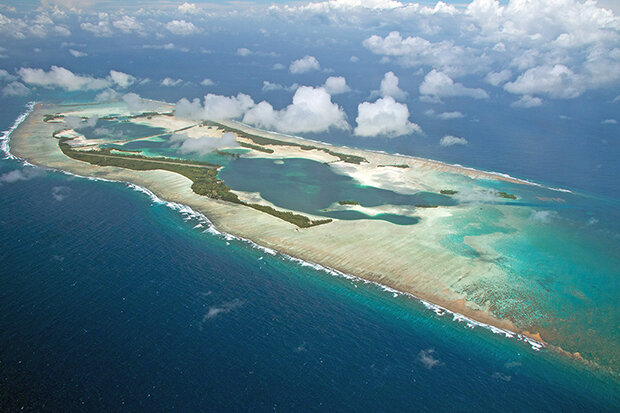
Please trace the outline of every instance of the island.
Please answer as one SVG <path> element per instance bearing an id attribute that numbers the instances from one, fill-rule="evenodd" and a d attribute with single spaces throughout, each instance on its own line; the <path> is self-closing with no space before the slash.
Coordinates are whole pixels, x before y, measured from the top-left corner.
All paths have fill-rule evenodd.
<path id="1" fill-rule="evenodd" d="M 574 350 L 563 326 L 537 314 L 545 307 L 532 299 L 530 287 L 519 282 L 497 246 L 526 229 L 533 206 L 526 200 L 540 198 L 541 187 L 509 176 L 419 158 L 344 147 L 261 130 L 227 119 L 186 119 L 175 116 L 173 104 L 150 102 L 147 110 L 137 110 L 120 102 L 64 105 L 39 103 L 11 136 L 11 153 L 31 163 L 86 177 L 124 182 L 147 189 L 159 199 L 186 206 L 204 215 L 219 231 L 332 271 L 382 286 L 396 294 L 409 294 L 439 314 L 449 313 L 468 324 L 484 326 L 496 332 L 524 340 L 537 349 L 547 345 Z"/>

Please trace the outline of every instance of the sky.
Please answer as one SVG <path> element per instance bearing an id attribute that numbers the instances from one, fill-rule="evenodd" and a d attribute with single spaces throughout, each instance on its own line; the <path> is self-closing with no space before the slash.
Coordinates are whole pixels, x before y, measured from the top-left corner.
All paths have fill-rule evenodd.
<path id="1" fill-rule="evenodd" d="M 617 154 L 620 95 L 620 22 L 616 2 L 565 0 L 533 1 L 410 2 L 394 0 L 262 1 L 161 1 L 31 0 L 0 3 L 0 99 L 47 99 L 126 99 L 139 107 L 141 97 L 166 100 L 177 105 L 177 113 L 197 119 L 233 118 L 261 128 L 378 149 L 426 155 L 463 163 L 477 163 L 466 151 L 480 150 L 486 157 L 499 150 L 526 153 L 525 145 L 536 141 L 548 152 L 567 143 L 563 139 L 548 140 L 549 133 L 566 134 L 575 147 L 575 153 L 565 156 L 568 162 L 585 152 L 579 146 L 589 141 L 588 151 L 594 151 L 581 168 L 605 168 L 608 154 Z"/>

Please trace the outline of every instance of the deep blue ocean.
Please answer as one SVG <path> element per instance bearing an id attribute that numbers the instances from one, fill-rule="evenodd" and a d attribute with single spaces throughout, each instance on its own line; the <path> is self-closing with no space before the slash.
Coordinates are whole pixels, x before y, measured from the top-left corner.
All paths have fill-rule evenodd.
<path id="1" fill-rule="evenodd" d="M 39 171 L 18 182 L 4 182 L 0 188 L 0 411 L 235 411 L 400 411 L 617 411 L 620 401 L 618 380 L 549 351 L 534 351 L 528 344 L 439 316 L 413 299 L 387 292 L 376 286 L 338 277 L 262 251 L 247 243 L 206 231 L 200 219 L 173 209 L 121 183 L 95 182 L 50 171 Z M 6 100 L 1 103 L 0 128 L 6 130 L 24 110 L 24 101 Z M 1 160 L 0 175 L 23 168 L 19 160 Z"/>
<path id="2" fill-rule="evenodd" d="M 545 349 L 535 352 L 529 344 L 435 314 L 417 301 L 372 285 L 336 276 L 206 230 L 201 219 L 177 211 L 122 183 L 95 182 L 50 171 L 24 169 L 20 160 L 0 160 L 0 176 L 10 173 L 25 179 L 0 181 L 0 411 L 416 411 L 532 411 L 585 412 L 620 411 L 620 383 L 617 378 Z M 104 78 L 112 68 L 149 81 L 127 89 L 144 97 L 172 102 L 213 93 L 230 96 L 244 91 L 256 101 L 269 100 L 277 110 L 291 103 L 291 91 L 262 91 L 263 81 L 320 86 L 328 76 L 345 76 L 353 92 L 333 97 L 354 124 L 358 104 L 377 88 L 386 70 L 394 70 L 407 97 L 412 122 L 419 123 L 425 134 L 392 138 L 363 139 L 339 130 L 305 136 L 333 143 L 424 157 L 502 173 L 565 189 L 602 201 L 591 209 L 601 228 L 618 237 L 620 202 L 620 125 L 600 122 L 618 117 L 617 88 L 587 93 L 575 100 L 556 100 L 532 110 L 511 109 L 515 97 L 470 78 L 461 79 L 468 87 L 485 87 L 493 96 L 486 102 L 463 97 L 447 98 L 443 105 L 420 102 L 417 90 L 425 74 L 383 63 L 361 44 L 367 36 L 407 28 L 394 26 L 355 31 L 311 21 L 299 30 L 274 19 L 269 21 L 273 35 L 266 40 L 259 36 L 260 25 L 249 27 L 247 20 L 230 18 L 202 38 L 174 39 L 175 45 L 191 51 L 144 48 L 145 44 L 163 45 L 168 39 L 145 39 L 135 35 L 110 38 L 88 37 L 78 49 L 88 51 L 88 58 L 73 58 L 57 39 L 11 40 L 0 67 L 12 73 L 21 67 L 45 68 L 55 64 L 80 73 Z M 97 92 L 69 93 L 39 88 L 24 98 L 0 98 L 0 131 L 8 129 L 25 109 L 27 101 L 92 101 Z M 300 76 L 272 69 L 274 63 L 288 63 L 306 54 L 314 55 L 328 72 L 313 72 Z M 424 115 L 430 108 L 438 112 L 462 111 L 464 119 L 443 121 Z M 438 140 L 445 135 L 463 136 L 470 142 L 465 146 L 441 147 Z M 158 85 L 164 77 L 181 78 L 186 82 L 172 89 Z M 241 46 L 264 54 L 242 59 L 234 53 Z M 203 78 L 214 79 L 213 87 L 198 86 Z M 328 44 L 322 40 L 333 37 L 340 41 Z"/>

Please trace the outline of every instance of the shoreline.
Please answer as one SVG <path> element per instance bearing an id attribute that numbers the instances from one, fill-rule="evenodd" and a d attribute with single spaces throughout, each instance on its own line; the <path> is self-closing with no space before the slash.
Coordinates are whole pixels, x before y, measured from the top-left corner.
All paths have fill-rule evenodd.
<path id="1" fill-rule="evenodd" d="M 302 142 L 308 142 L 330 148 L 343 148 L 350 151 L 361 152 L 400 158 L 404 160 L 412 160 L 433 165 L 443 168 L 455 170 L 467 176 L 470 173 L 477 175 L 487 176 L 488 179 L 504 181 L 524 185 L 530 185 L 554 191 L 566 193 L 575 193 L 572 190 L 546 185 L 523 178 L 514 177 L 508 174 L 493 171 L 489 171 L 473 167 L 466 166 L 459 164 L 453 164 L 442 161 L 410 155 L 395 153 L 391 153 L 379 150 L 344 146 L 338 146 L 318 140 L 305 138 L 298 136 L 265 130 L 233 120 L 219 121 L 225 125 L 239 128 L 243 128 L 255 132 L 260 132 L 258 136 L 275 137 L 282 140 L 287 140 Z"/>
<path id="2" fill-rule="evenodd" d="M 370 283 L 387 292 L 397 295 L 403 294 L 421 303 L 423 306 L 441 316 L 450 314 L 455 322 L 464 323 L 469 327 L 480 327 L 488 330 L 495 334 L 499 334 L 528 343 L 533 350 L 544 348 L 557 351 L 590 365 L 598 366 L 597 363 L 582 358 L 579 354 L 566 351 L 559 346 L 548 343 L 536 332 L 531 332 L 517 328 L 510 320 L 497 318 L 482 308 L 477 309 L 469 307 L 464 299 L 446 300 L 432 294 L 409 288 L 402 288 L 402 283 L 396 282 L 391 283 L 383 277 L 369 277 L 350 270 L 346 262 L 338 265 L 318 261 L 299 253 L 293 248 L 286 248 L 286 238 L 281 245 L 255 236 L 251 232 L 238 231 L 239 225 L 235 228 L 230 226 L 226 215 L 233 215 L 240 210 L 220 201 L 195 202 L 193 196 L 185 197 L 190 202 L 183 202 L 184 192 L 180 197 L 172 191 L 163 189 L 161 185 L 153 184 L 153 180 L 135 172 L 121 171 L 113 167 L 103 167 L 106 171 L 82 165 L 76 169 L 82 169 L 82 173 L 60 167 L 49 166 L 30 157 L 25 157 L 18 151 L 14 153 L 27 164 L 40 165 L 48 169 L 56 170 L 66 174 L 88 179 L 122 183 L 135 190 L 144 193 L 155 202 L 166 204 L 169 208 L 197 217 L 209 226 L 204 230 L 219 235 L 228 240 L 233 239 L 246 243 L 271 255 L 277 255 L 303 266 L 308 266 L 331 275 L 355 280 L 366 284 Z M 172 173 L 150 170 L 148 175 L 152 174 L 176 184 L 177 189 L 187 189 L 187 182 L 168 176 Z M 29 118 L 28 114 L 22 114 L 22 123 Z M 11 149 L 8 142 L 12 134 L 8 132 L 7 147 Z M 277 221 L 268 223 L 282 227 Z M 16 125 L 10 132 L 17 130 L 20 125 Z M 223 213 L 224 209 L 235 209 Z M 388 154 L 380 155 L 393 156 Z"/>
<path id="3" fill-rule="evenodd" d="M 15 154 L 9 153 L 14 158 L 19 158 L 30 164 L 58 171 L 70 175 L 87 179 L 122 183 L 151 197 L 154 201 L 172 205 L 172 209 L 181 210 L 190 210 L 195 214 L 199 214 L 207 220 L 215 232 L 221 234 L 226 238 L 230 237 L 249 243 L 255 247 L 271 254 L 280 254 L 290 260 L 321 270 L 330 274 L 357 280 L 364 283 L 371 283 L 386 291 L 396 294 L 404 294 L 420 302 L 427 308 L 438 314 L 451 314 L 454 320 L 482 327 L 496 333 L 528 342 L 532 348 L 537 350 L 549 346 L 536 333 L 532 334 L 518 329 L 513 323 L 508 320 L 496 318 L 485 311 L 472 309 L 465 305 L 465 300 L 456 300 L 451 303 L 418 291 L 414 291 L 374 279 L 366 278 L 338 265 L 330 265 L 300 256 L 284 247 L 272 245 L 268 246 L 250 236 L 227 229 L 224 225 L 218 225 L 217 217 L 209 217 L 209 212 L 195 206 L 177 202 L 164 194 L 158 194 L 146 186 L 138 183 L 131 179 L 111 179 L 87 174 L 82 174 L 45 164 L 20 153 Z M 6 142 L 7 147 L 10 151 L 9 141 L 13 132 L 36 111 L 46 106 L 45 104 L 33 104 L 31 110 L 19 116 L 20 122 L 11 129 Z M 335 147 L 321 142 L 321 146 Z M 90 167 L 86 165 L 82 165 L 86 170 Z M 77 105 L 62 105 L 66 107 Z M 387 154 L 380 155 L 392 156 Z"/>
<path id="4" fill-rule="evenodd" d="M 427 309 L 440 316 L 449 315 L 453 317 L 452 321 L 463 323 L 470 328 L 479 327 L 507 338 L 513 338 L 529 344 L 532 350 L 539 351 L 544 348 L 556 349 L 563 351 L 558 347 L 552 346 L 541 339 L 538 333 L 532 334 L 526 331 L 513 330 L 488 323 L 475 319 L 470 316 L 450 309 L 429 301 L 411 292 L 399 290 L 387 285 L 351 274 L 317 263 L 292 256 L 284 252 L 264 246 L 251 239 L 219 230 L 215 224 L 203 213 L 195 210 L 191 206 L 163 199 L 159 197 L 149 189 L 131 182 L 79 175 L 68 171 L 33 164 L 22 158 L 15 157 L 12 159 L 20 159 L 32 166 L 41 167 L 74 177 L 87 180 L 121 184 L 150 198 L 153 203 L 164 205 L 170 209 L 176 211 L 182 215 L 196 219 L 201 222 L 194 227 L 206 228 L 201 232 L 207 232 L 215 236 L 219 236 L 228 241 L 233 240 L 244 243 L 255 249 L 262 251 L 272 256 L 280 256 L 287 260 L 298 264 L 303 267 L 309 267 L 332 276 L 367 284 L 371 284 L 388 293 L 392 293 L 394 297 L 403 295 L 420 303 Z M 570 355 L 573 353 L 564 352 Z"/>

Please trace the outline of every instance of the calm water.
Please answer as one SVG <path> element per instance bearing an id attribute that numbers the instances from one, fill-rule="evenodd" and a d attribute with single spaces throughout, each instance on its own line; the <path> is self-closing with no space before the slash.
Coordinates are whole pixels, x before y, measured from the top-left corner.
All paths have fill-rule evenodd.
<path id="1" fill-rule="evenodd" d="M 147 125 L 138 124 L 120 120 L 96 119 L 94 125 L 89 125 L 74 129 L 88 139 L 113 139 L 122 140 L 132 138 L 140 138 L 162 134 L 166 131 L 164 128 L 147 126 Z"/>
<path id="2" fill-rule="evenodd" d="M 343 410 L 422 410 L 455 409 L 471 411 L 484 407 L 506 410 L 590 411 L 611 410 L 617 402 L 616 385 L 544 352 L 534 352 L 526 344 L 494 335 L 483 329 L 472 330 L 445 317 L 440 318 L 410 299 L 392 296 L 378 288 L 337 278 L 255 250 L 246 244 L 203 233 L 194 221 L 119 184 L 100 183 L 49 174 L 19 184 L 2 186 L 2 290 L 0 302 L 2 405 L 6 410 L 26 406 L 36 410 L 144 409 L 225 410 L 251 405 L 260 410 L 332 409 Z M 62 186 L 65 199 L 53 198 Z M 14 163 L 2 162 L 3 173 Z"/>
<path id="3" fill-rule="evenodd" d="M 500 409 L 504 411 L 614 411 L 620 406 L 618 382 L 544 350 L 537 353 L 524 343 L 438 316 L 414 300 L 387 292 L 377 287 L 336 277 L 258 250 L 247 244 L 205 232 L 200 220 L 174 210 L 120 184 L 95 182 L 49 172 L 41 174 L 25 173 L 25 180 L 0 185 L 1 286 L 0 300 L 0 410 L 69 411 L 114 410 L 225 410 L 254 408 L 259 411 L 324 410 L 397 410 L 419 411 Z M 18 161 L 0 161 L 0 175 L 22 169 Z M 4 130 L 23 108 L 18 106 L 1 115 Z"/>
<path id="4" fill-rule="evenodd" d="M 295 210 L 328 217 L 343 219 L 366 219 L 370 218 L 381 219 L 402 225 L 415 224 L 419 219 L 392 214 L 382 214 L 371 217 L 356 211 L 323 211 L 339 201 L 352 200 L 367 208 L 387 204 L 412 206 L 417 205 L 455 205 L 456 203 L 451 197 L 429 192 L 421 192 L 411 195 L 403 195 L 393 191 L 360 185 L 350 177 L 335 173 L 331 167 L 322 163 L 305 159 L 287 159 L 276 162 L 271 159 L 254 159 L 240 158 L 234 160 L 219 172 L 218 176 L 222 179 L 233 189 L 252 192 L 259 192 L 263 198 L 283 208 Z"/>

